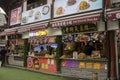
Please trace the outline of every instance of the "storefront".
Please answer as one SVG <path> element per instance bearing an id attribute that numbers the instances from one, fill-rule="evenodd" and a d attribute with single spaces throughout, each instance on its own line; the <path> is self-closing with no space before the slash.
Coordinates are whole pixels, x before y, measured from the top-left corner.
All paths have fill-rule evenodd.
<path id="1" fill-rule="evenodd" d="M 101 10 L 97 10 L 95 9 L 101 9 L 102 7 L 102 1 L 94 1 L 96 2 L 88 1 L 77 1 L 73 0 L 73 4 L 72 2 L 70 5 L 69 0 L 67 2 L 63 0 L 59 1 L 56 1 L 54 4 L 54 18 L 50 23 L 52 28 L 61 28 L 62 30 L 62 43 L 61 41 L 62 47 L 62 51 L 59 58 L 61 62 L 60 69 L 61 74 L 72 77 L 87 79 L 99 80 L 103 80 L 107 79 L 108 75 L 108 62 L 107 55 L 108 55 L 106 47 L 106 38 L 105 25 L 103 21 L 101 19 L 100 15 L 102 12 Z M 85 3 L 88 6 L 84 7 L 81 5 Z M 99 5 L 95 7 L 91 6 L 89 6 L 93 4 L 94 5 Z M 74 13 L 79 13 L 74 16 L 71 14 L 76 14 Z M 60 9 L 62 9 L 65 11 L 60 11 Z M 60 2 L 64 4 L 59 4 Z M 72 16 L 67 16 L 67 15 L 71 15 Z M 79 6 L 78 8 L 75 6 Z M 97 11 L 91 11 L 94 10 L 95 10 Z M 89 13 L 87 12 L 88 10 L 89 12 Z M 65 17 L 62 17 L 63 16 Z"/>
<path id="2" fill-rule="evenodd" d="M 27 60 L 27 68 L 33 70 L 37 70 L 43 72 L 47 72 L 56 73 L 57 71 L 57 65 L 56 58 L 57 52 L 56 50 L 58 46 L 56 40 L 59 34 L 60 36 L 61 34 L 61 29 L 56 29 L 55 31 L 51 29 L 48 29 L 48 25 L 45 25 L 49 23 L 45 23 L 45 24 L 38 27 L 39 26 L 33 27 L 31 27 L 31 31 L 29 33 L 29 41 L 28 39 L 29 45 L 30 43 L 29 50 Z"/>
<path id="3" fill-rule="evenodd" d="M 17 34 L 17 29 L 13 30 L 6 31 L 6 32 L 8 39 L 8 47 L 7 45 L 8 48 L 6 57 L 7 59 L 7 63 L 8 65 L 19 66 L 23 66 L 24 62 L 23 55 L 24 57 L 23 48 L 24 44 L 24 40 L 22 38 L 22 34 Z"/>
<path id="4" fill-rule="evenodd" d="M 30 50 L 27 60 L 27 67 L 33 69 L 35 69 L 46 72 L 56 72 L 56 52 L 57 44 L 55 42 L 56 36 L 52 36 L 48 37 L 49 36 L 46 36 L 42 37 L 32 37 L 29 39 L 30 45 Z"/>
<path id="5" fill-rule="evenodd" d="M 80 16 L 76 18 L 77 17 L 70 19 L 66 19 L 58 21 L 51 22 L 52 28 L 59 28 L 61 25 L 62 31 L 62 51 L 60 55 L 61 55 L 59 59 L 61 60 L 61 74 L 68 76 L 80 78 L 93 79 L 102 80 L 107 79 L 108 73 L 108 62 L 107 55 L 108 55 L 106 47 L 106 32 L 104 31 L 105 27 L 103 22 L 101 21 L 100 20 L 100 14 L 91 14 L 84 17 L 80 17 Z"/>

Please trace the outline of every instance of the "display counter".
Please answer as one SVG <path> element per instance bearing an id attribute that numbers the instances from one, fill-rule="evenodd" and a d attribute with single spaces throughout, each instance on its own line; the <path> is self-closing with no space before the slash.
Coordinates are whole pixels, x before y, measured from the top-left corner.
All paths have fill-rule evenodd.
<path id="1" fill-rule="evenodd" d="M 42 57 L 32 56 L 28 56 L 27 61 L 27 68 L 30 69 L 41 71 L 46 72 L 51 72 L 55 73 L 57 71 L 56 68 L 56 59 L 54 58 L 48 58 Z"/>
<path id="2" fill-rule="evenodd" d="M 7 55 L 6 58 L 7 56 L 7 61 L 9 65 L 22 66 L 24 66 L 24 61 L 23 57 L 16 55 Z"/>
<path id="3" fill-rule="evenodd" d="M 70 58 L 72 59 L 68 58 L 64 58 L 66 59 L 61 59 L 61 73 L 66 76 L 68 76 L 80 78 L 94 80 L 105 80 L 107 79 L 108 69 L 108 60 L 106 58 L 94 59 L 74 59 Z"/>

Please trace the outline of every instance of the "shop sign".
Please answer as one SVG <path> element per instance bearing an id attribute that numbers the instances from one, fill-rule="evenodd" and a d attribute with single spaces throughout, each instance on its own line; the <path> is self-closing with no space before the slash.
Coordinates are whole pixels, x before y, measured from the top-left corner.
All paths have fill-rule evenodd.
<path id="1" fill-rule="evenodd" d="M 46 31 L 42 31 L 38 30 L 40 31 L 34 32 L 29 33 L 29 37 L 33 37 L 38 36 L 38 37 L 42 36 L 46 36 L 47 34 L 47 32 Z"/>
<path id="2" fill-rule="evenodd" d="M 117 11 L 113 11 L 107 12 L 107 19 L 110 20 L 116 20 L 120 19 L 120 10 L 115 10 Z"/>
<path id="3" fill-rule="evenodd" d="M 84 24 L 72 26 L 64 27 L 62 28 L 62 32 L 63 34 L 70 33 L 84 32 L 87 31 L 97 31 L 97 24 L 95 23 L 87 23 L 89 24 Z"/>
<path id="4" fill-rule="evenodd" d="M 22 33 L 30 31 L 30 28 L 28 27 L 24 27 L 26 28 L 21 28 L 17 29 L 17 33 Z"/>
<path id="5" fill-rule="evenodd" d="M 29 40 L 29 42 L 32 44 L 50 44 L 55 43 L 56 39 L 56 37 L 54 36 L 47 37 L 45 36 L 43 37 L 39 37 L 41 38 L 37 37 L 33 38 L 32 36 Z"/>
<path id="6" fill-rule="evenodd" d="M 91 14 L 91 15 L 83 17 L 80 17 L 80 16 L 70 19 L 61 20 L 59 21 L 51 22 L 51 27 L 54 28 L 66 26 L 74 25 L 79 24 L 88 23 L 100 21 L 100 14 Z"/>
<path id="7" fill-rule="evenodd" d="M 58 0 L 60 1 L 55 1 L 54 4 L 54 18 L 64 16 L 73 14 L 80 13 L 93 10 L 102 9 L 102 0 Z"/>
<path id="8" fill-rule="evenodd" d="M 22 13 L 22 19 L 21 23 L 22 25 L 36 22 L 46 20 L 51 18 L 51 5 L 49 4 L 45 5 L 29 10 Z"/>
<path id="9" fill-rule="evenodd" d="M 12 35 L 15 34 L 17 30 L 15 29 L 7 31 L 4 32 L 8 35 Z"/>
<path id="10" fill-rule="evenodd" d="M 10 25 L 12 26 L 13 25 L 19 24 L 21 20 L 21 17 L 22 7 L 18 7 L 18 8 L 11 10 Z"/>
<path id="11" fill-rule="evenodd" d="M 34 26 L 30 28 L 30 31 L 41 30 L 47 29 L 48 25 L 48 23 L 44 23 L 46 24 L 41 24 Z"/>

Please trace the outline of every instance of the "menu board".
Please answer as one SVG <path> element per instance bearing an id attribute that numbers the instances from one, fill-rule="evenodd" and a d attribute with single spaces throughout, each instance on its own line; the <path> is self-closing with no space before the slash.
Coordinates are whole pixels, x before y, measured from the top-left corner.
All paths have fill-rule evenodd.
<path id="1" fill-rule="evenodd" d="M 54 6 L 54 18 L 63 16 L 67 15 L 71 15 L 72 14 L 84 12 L 92 10 L 101 9 L 102 7 L 102 0 L 58 0 L 60 1 L 55 1 Z M 61 3 L 63 4 L 60 4 Z"/>
<path id="2" fill-rule="evenodd" d="M 27 24 L 40 21 L 50 19 L 51 17 L 51 8 L 50 4 L 46 4 L 48 5 L 44 5 L 30 10 L 26 11 L 22 13 L 22 19 L 21 24 L 24 25 L 22 24 Z"/>

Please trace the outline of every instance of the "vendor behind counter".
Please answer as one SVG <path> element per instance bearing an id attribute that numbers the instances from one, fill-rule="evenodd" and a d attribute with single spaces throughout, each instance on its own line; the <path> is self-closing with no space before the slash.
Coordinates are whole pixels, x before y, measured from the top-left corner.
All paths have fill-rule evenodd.
<path id="1" fill-rule="evenodd" d="M 93 42 L 91 41 L 89 42 L 88 42 L 83 51 L 85 53 L 87 53 L 85 54 L 90 56 L 92 53 L 93 50 L 94 52 L 95 48 L 93 45 Z"/>

